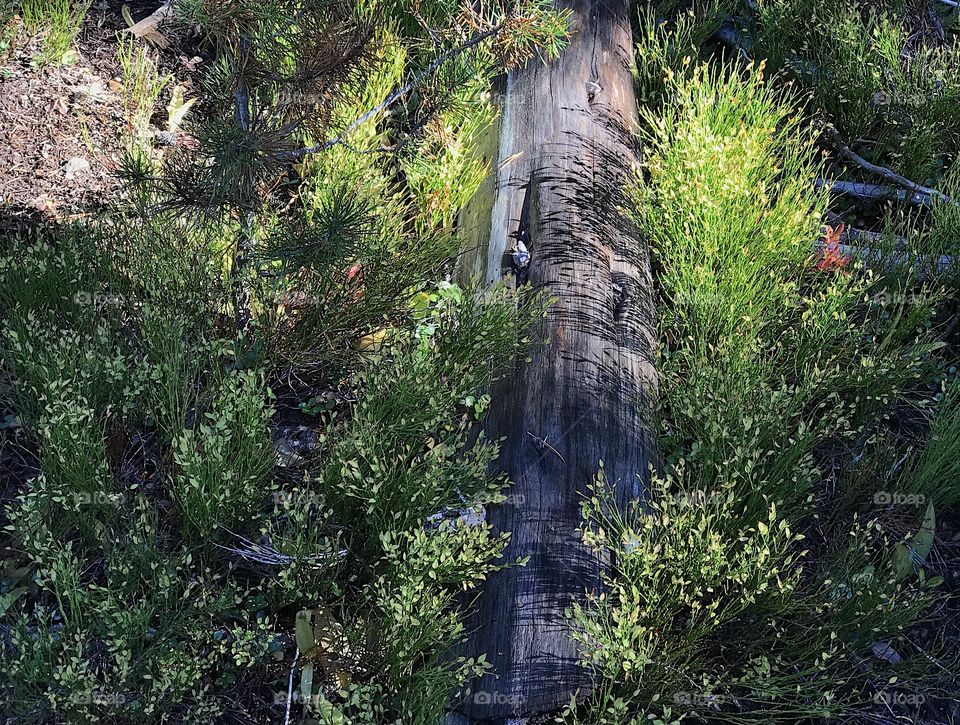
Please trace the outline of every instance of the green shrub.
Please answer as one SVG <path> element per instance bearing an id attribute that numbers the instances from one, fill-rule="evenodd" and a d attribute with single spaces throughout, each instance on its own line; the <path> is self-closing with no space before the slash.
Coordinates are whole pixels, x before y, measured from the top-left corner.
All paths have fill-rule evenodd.
<path id="1" fill-rule="evenodd" d="M 31 33 L 44 33 L 44 47 L 40 60 L 45 64 L 68 63 L 72 46 L 79 32 L 87 11 L 90 7 L 90 3 L 76 0 L 20 0 L 20 10 L 25 26 Z"/>
<path id="2" fill-rule="evenodd" d="M 208 410 L 202 413 L 195 426 L 186 428 L 174 438 L 172 443 L 174 468 L 171 484 L 172 494 L 185 524 L 185 534 L 190 541 L 210 541 L 221 530 L 248 524 L 270 491 L 264 479 L 272 466 L 275 458 L 267 426 L 271 413 L 266 404 L 262 381 L 255 373 L 241 371 L 226 375 L 217 387 Z"/>
<path id="3" fill-rule="evenodd" d="M 433 722 L 453 690 L 486 665 L 452 658 L 448 652 L 463 635 L 463 596 L 493 570 L 506 542 L 482 520 L 482 506 L 500 499 L 504 481 L 487 473 L 498 446 L 473 436 L 486 401 L 482 390 L 526 344 L 522 331 L 543 309 L 539 302 L 517 300 L 503 288 L 481 293 L 444 283 L 430 291 L 406 291 L 390 305 L 400 313 L 375 350 L 353 351 L 352 372 L 341 382 L 349 407 L 324 414 L 318 454 L 306 472 L 292 479 L 276 475 L 269 428 L 272 407 L 263 369 L 241 369 L 232 342 L 217 339 L 215 326 L 163 299 L 162 290 L 190 284 L 189 269 L 163 280 L 158 272 L 129 276 L 150 254 L 116 242 L 106 255 L 83 257 L 68 236 L 54 254 L 41 247 L 3 259 L 1 293 L 15 302 L 4 310 L 4 360 L 17 394 L 14 407 L 37 446 L 40 469 L 6 509 L 10 534 L 35 585 L 11 600 L 2 616 L 11 633 L 0 690 L 21 720 L 206 722 L 237 706 L 239 684 L 249 678 L 285 698 L 288 664 L 280 674 L 269 668 L 280 634 L 294 626 L 287 613 L 301 607 L 329 611 L 348 645 L 335 660 L 323 658 L 304 710 L 341 713 L 359 723 Z M 63 299 L 57 277 L 100 297 L 99 306 Z M 189 298 L 204 306 L 219 293 L 216 278 Z M 129 457 L 143 454 L 146 446 L 154 471 L 129 469 Z M 336 673 L 345 678 L 342 695 L 330 694 Z M 150 235 L 159 264 L 164 258 L 162 242 Z M 128 436 L 138 436 L 140 449 L 130 449 Z"/>
<path id="4" fill-rule="evenodd" d="M 655 253 L 662 296 L 660 447 L 665 469 L 642 506 L 617 514 L 602 480 L 584 506 L 586 540 L 614 563 L 605 590 L 571 612 L 583 653 L 598 676 L 598 688 L 586 708 L 567 712 L 571 721 L 614 723 L 706 717 L 713 721 L 764 722 L 842 716 L 870 703 L 868 691 L 895 675 L 915 692 L 933 683 L 925 657 L 902 634 L 931 600 L 922 576 L 900 576 L 895 560 L 897 536 L 887 531 L 883 513 L 863 500 L 832 499 L 832 526 L 819 525 L 825 466 L 849 451 L 925 377 L 934 348 L 922 332 L 933 305 L 870 305 L 870 291 L 884 283 L 852 262 L 840 270 L 818 268 L 814 247 L 826 201 L 808 182 L 817 172 L 813 133 L 797 114 L 795 100 L 771 89 L 757 70 L 744 74 L 701 66 L 671 80 L 663 111 L 644 111 L 648 154 L 634 193 L 637 221 Z M 905 660 L 897 666 L 869 654 L 878 642 L 887 642 Z M 816 558 L 803 547 L 806 538 L 816 539 Z"/>
<path id="5" fill-rule="evenodd" d="M 263 622 L 256 620 L 247 593 L 200 570 L 189 554 L 168 550 L 158 529 L 156 512 L 141 497 L 123 507 L 129 527 L 115 526 L 108 534 L 105 560 L 101 559 L 104 577 L 91 577 L 89 559 L 80 559 L 62 540 L 44 551 L 35 576 L 49 603 L 13 616 L 6 668 L 0 682 L 11 711 L 23 722 L 48 722 L 57 717 L 73 722 L 136 721 L 203 723 L 220 715 L 228 702 L 210 689 L 211 679 L 238 662 L 261 662 L 266 658 L 268 638 Z M 232 617 L 249 616 L 249 623 L 231 626 L 236 633 L 220 645 Z M 252 648 L 239 634 L 245 630 L 258 635 Z M 18 538 L 31 536 L 14 523 Z"/>
<path id="6" fill-rule="evenodd" d="M 717 29 L 725 15 L 730 12 L 732 3 L 727 1 L 696 3 L 688 10 L 669 20 L 665 17 L 674 14 L 679 3 L 668 0 L 647 5 L 639 13 L 634 52 L 635 62 L 634 75 L 640 107 L 660 105 L 673 75 L 686 73 L 696 67 L 702 45 Z"/>
<path id="7" fill-rule="evenodd" d="M 400 6 L 316 8 L 242 1 L 237 3 L 177 2 L 177 20 L 204 33 L 217 52 L 177 146 L 158 150 L 144 143 L 150 108 L 164 80 L 136 44 L 123 42 L 124 109 L 136 137 L 122 164 L 123 187 L 95 222 L 36 230 L 33 241 L 12 243 L 0 253 L 0 343 L 21 439 L 40 463 L 5 507 L 18 587 L 0 582 L 3 669 L 0 696 L 19 722 L 283 722 L 290 670 L 299 683 L 290 716 L 372 725 L 437 722 L 452 693 L 486 664 L 454 658 L 471 592 L 496 567 L 507 538 L 484 522 L 483 506 L 500 500 L 505 481 L 487 473 L 498 445 L 477 435 L 491 380 L 515 360 L 541 304 L 498 290 L 466 290 L 443 281 L 457 251 L 454 219 L 485 173 L 474 146 L 491 113 L 484 95 L 490 73 L 540 47 L 554 55 L 566 21 L 541 2 L 491 6 L 465 16 L 457 5 L 418 7 L 432 23 L 429 33 Z M 312 414 L 316 451 L 278 457 L 292 416 Z M 351 124 L 410 80 L 414 89 L 355 127 Z M 502 23 L 503 33 L 460 53 L 462 39 Z M 238 83 L 249 88 L 250 124 L 238 122 Z M 322 153 L 287 152 L 345 134 Z M 427 69 L 439 52 L 429 36 L 453 52 L 440 69 Z"/>
<path id="8" fill-rule="evenodd" d="M 915 494 L 919 502 L 932 502 L 940 512 L 960 500 L 960 476 L 958 450 L 960 443 L 960 382 L 955 378 L 944 385 L 944 392 L 939 395 L 942 399 L 933 417 L 928 437 L 921 450 L 916 452 L 889 484 L 889 488 L 902 496 Z"/>

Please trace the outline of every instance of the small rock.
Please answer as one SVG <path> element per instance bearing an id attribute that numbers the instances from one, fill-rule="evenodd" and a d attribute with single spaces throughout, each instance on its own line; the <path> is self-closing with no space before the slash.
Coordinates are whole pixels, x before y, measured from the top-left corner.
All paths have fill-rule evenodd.
<path id="1" fill-rule="evenodd" d="M 898 652 L 887 642 L 883 641 L 879 641 L 872 644 L 872 651 L 874 656 L 891 664 L 897 664 L 901 662 L 902 658 Z"/>
<path id="2" fill-rule="evenodd" d="M 473 506 L 463 508 L 445 507 L 440 511 L 428 516 L 424 525 L 426 529 L 448 529 L 463 526 L 468 528 L 482 525 L 486 520 L 486 511 L 483 505 L 478 504 Z"/>
<path id="3" fill-rule="evenodd" d="M 81 157 L 72 157 L 67 163 L 65 167 L 65 175 L 67 179 L 73 179 L 78 173 L 88 171 L 90 168 L 90 162 Z"/>
<path id="4" fill-rule="evenodd" d="M 298 465 L 304 462 L 307 456 L 318 447 L 317 433 L 307 426 L 298 425 L 296 426 L 278 426 L 274 434 L 273 444 L 277 455 L 277 465 L 284 468 Z"/>
<path id="5" fill-rule="evenodd" d="M 76 100 L 81 102 L 102 103 L 110 97 L 106 90 L 100 82 L 95 81 L 88 84 L 82 84 L 71 87 Z"/>
<path id="6" fill-rule="evenodd" d="M 276 464 L 284 469 L 298 465 L 304 461 L 304 457 L 297 453 L 287 440 L 283 439 L 273 441 L 276 457 Z"/>
<path id="7" fill-rule="evenodd" d="M 177 143 L 177 137 L 175 132 L 165 131 L 157 131 L 154 135 L 154 140 L 157 145 L 162 146 L 175 146 Z"/>

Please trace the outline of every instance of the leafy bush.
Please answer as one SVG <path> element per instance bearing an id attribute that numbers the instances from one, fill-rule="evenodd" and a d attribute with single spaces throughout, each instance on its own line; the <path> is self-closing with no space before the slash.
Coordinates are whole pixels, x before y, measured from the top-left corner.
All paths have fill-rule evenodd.
<path id="1" fill-rule="evenodd" d="M 267 425 L 271 412 L 266 406 L 262 382 L 255 373 L 240 371 L 225 376 L 216 387 L 210 405 L 195 426 L 186 428 L 174 437 L 172 444 L 174 470 L 171 483 L 172 493 L 185 524 L 185 536 L 191 541 L 211 541 L 221 529 L 230 529 L 240 524 L 248 524 L 262 506 L 264 497 L 270 492 L 264 478 L 272 467 L 275 458 Z"/>
<path id="2" fill-rule="evenodd" d="M 719 27 L 725 14 L 731 10 L 732 3 L 727 1 L 696 3 L 683 13 L 677 12 L 679 3 L 671 0 L 648 4 L 640 11 L 635 42 L 635 81 L 640 107 L 654 106 L 663 101 L 671 77 L 676 74 L 682 74 L 696 67 L 695 59 L 700 56 L 700 47 Z"/>
<path id="3" fill-rule="evenodd" d="M 390 317 L 358 315 L 359 329 L 381 329 L 377 343 L 358 351 L 347 334 L 330 347 L 331 358 L 345 361 L 324 379 L 339 402 L 316 421 L 320 449 L 293 471 L 274 467 L 270 358 L 247 360 L 230 337 L 226 285 L 216 275 L 215 229 L 186 234 L 157 220 L 124 226 L 129 236 L 118 240 L 109 215 L 102 226 L 12 244 L 2 260 L 3 354 L 23 432 L 36 451 L 40 469 L 5 508 L 6 529 L 26 581 L 4 605 L 3 620 L 11 635 L 3 653 L 11 665 L 0 678 L 3 695 L 23 722 L 146 720 L 202 723 L 239 710 L 253 718 L 284 711 L 292 649 L 279 667 L 298 609 L 329 613 L 316 638 L 329 643 L 338 631 L 336 658 L 322 648 L 300 651 L 298 671 L 316 667 L 316 676 L 298 688 L 297 710 L 351 718 L 354 723 L 433 722 L 456 688 L 486 664 L 455 659 L 449 652 L 463 635 L 464 596 L 493 570 L 506 542 L 484 522 L 483 507 L 500 499 L 505 482 L 486 473 L 498 445 L 475 437 L 486 387 L 527 342 L 521 331 L 542 311 L 537 300 L 520 301 L 502 288 L 480 292 L 409 276 L 381 298 Z M 406 259 L 402 247 L 392 250 L 400 269 L 424 271 Z M 378 272 L 364 277 L 364 291 L 373 289 Z M 337 301 L 343 311 L 356 301 L 346 294 Z"/>
<path id="4" fill-rule="evenodd" d="M 209 325 L 194 328 L 176 305 L 163 307 L 147 276 L 135 287 L 124 282 L 130 257 L 106 253 L 117 245 L 106 235 L 101 255 L 68 253 L 75 238 L 58 239 L 58 254 L 42 243 L 13 246 L 4 261 L 3 296 L 24 295 L 4 311 L 4 359 L 16 393 L 15 409 L 38 452 L 39 470 L 5 510 L 9 534 L 32 584 L 5 604 L 7 669 L 0 680 L 5 699 L 24 722 L 44 722 L 57 717 L 79 722 L 144 720 L 200 723 L 247 704 L 238 692 L 249 679 L 273 690 L 272 708 L 283 708 L 289 664 L 271 668 L 297 608 L 328 612 L 350 648 L 337 647 L 338 659 L 302 650 L 301 667 L 317 666 L 316 683 L 296 707 L 343 714 L 358 722 L 433 722 L 455 688 L 484 665 L 448 655 L 463 633 L 463 596 L 493 570 L 506 542 L 483 521 L 483 507 L 499 499 L 505 482 L 486 473 L 498 446 L 474 437 L 484 386 L 512 361 L 524 339 L 521 331 L 542 309 L 536 301 L 519 302 L 504 289 L 471 292 L 447 283 L 394 303 L 410 321 L 385 333 L 376 353 L 357 351 L 347 379 L 349 406 L 322 418 L 320 451 L 298 478 L 281 475 L 270 439 L 271 396 L 263 369 L 241 367 L 231 340 L 218 339 Z M 64 300 L 48 274 L 89 290 L 122 289 L 115 301 Z M 185 255 L 172 281 L 188 273 L 192 259 Z M 344 688 L 339 696 L 328 688 L 339 676 Z"/>

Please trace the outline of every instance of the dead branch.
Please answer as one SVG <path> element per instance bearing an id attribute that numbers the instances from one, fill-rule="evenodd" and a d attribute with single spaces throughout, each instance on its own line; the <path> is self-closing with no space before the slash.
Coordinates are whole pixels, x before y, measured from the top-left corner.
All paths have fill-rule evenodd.
<path id="1" fill-rule="evenodd" d="M 881 271 L 913 271 L 921 282 L 936 276 L 946 274 L 958 268 L 958 259 L 948 255 L 941 255 L 934 260 L 922 257 L 899 248 L 892 250 L 875 247 L 847 244 L 838 244 L 836 250 L 841 255 L 860 260 L 868 266 Z M 848 241 L 878 239 L 883 235 L 857 230 L 851 230 L 842 236 Z M 825 246 L 819 241 L 816 246 L 819 250 Z"/>
<path id="2" fill-rule="evenodd" d="M 926 196 L 932 199 L 937 198 L 948 202 L 952 201 L 949 197 L 934 189 L 918 184 L 888 168 L 871 163 L 852 150 L 835 129 L 829 128 L 828 134 L 839 154 L 843 157 L 851 161 L 869 173 L 876 175 L 897 186 Z"/>
<path id="3" fill-rule="evenodd" d="M 887 186 L 847 181 L 833 181 L 817 178 L 814 182 L 816 188 L 828 188 L 833 194 L 852 196 L 862 199 L 879 200 L 885 200 L 922 206 L 931 206 L 933 202 L 930 195 L 920 192 L 903 189 L 897 189 Z"/>

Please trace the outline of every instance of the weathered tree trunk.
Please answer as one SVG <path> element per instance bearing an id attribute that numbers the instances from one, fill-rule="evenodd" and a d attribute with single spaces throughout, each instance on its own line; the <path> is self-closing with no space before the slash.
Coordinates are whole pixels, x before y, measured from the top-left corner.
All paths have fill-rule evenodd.
<path id="1" fill-rule="evenodd" d="M 460 709 L 472 721 L 492 721 L 552 710 L 565 705 L 574 691 L 590 689 L 589 675 L 580 667 L 564 609 L 589 590 L 598 590 L 603 563 L 580 542 L 580 497 L 602 464 L 606 479 L 615 484 L 621 504 L 642 494 L 653 449 L 647 411 L 656 383 L 652 360 L 654 346 L 652 294 L 648 254 L 625 215 L 623 193 L 636 166 L 635 132 L 637 112 L 632 76 L 632 47 L 628 0 L 559 0 L 558 6 L 571 9 L 574 23 L 570 46 L 550 66 L 536 60 L 507 76 L 495 150 L 490 149 L 496 177 L 463 217 L 467 238 L 463 272 L 482 275 L 489 284 L 510 274 L 510 252 L 522 238 L 531 254 L 529 283 L 555 301 L 533 338 L 550 342 L 533 348 L 531 364 L 519 362 L 512 378 L 495 390 L 488 435 L 505 440 L 498 464 L 514 483 L 507 503 L 489 512 L 495 528 L 512 534 L 506 558 L 529 557 L 529 564 L 495 574 L 481 594 L 468 648 L 470 655 L 486 654 L 497 675 L 478 679 Z"/>

